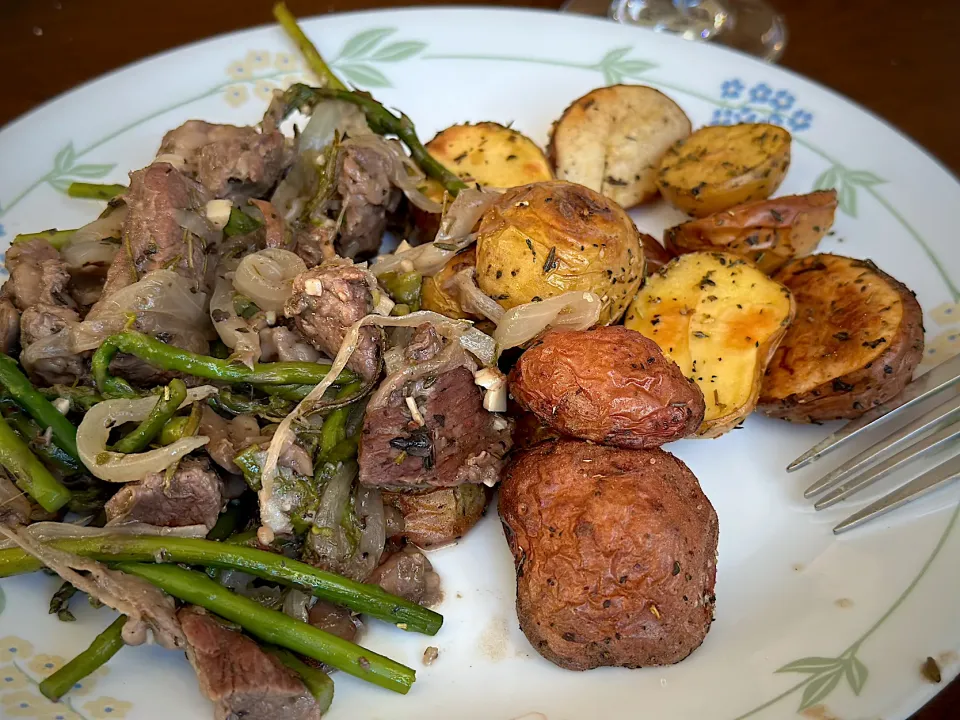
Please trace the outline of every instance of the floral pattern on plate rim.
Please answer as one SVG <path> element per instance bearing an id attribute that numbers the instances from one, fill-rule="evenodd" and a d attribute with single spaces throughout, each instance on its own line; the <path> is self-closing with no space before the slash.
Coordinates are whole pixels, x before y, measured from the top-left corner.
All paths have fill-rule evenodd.
<path id="1" fill-rule="evenodd" d="M 635 79 L 716 105 L 710 124 L 731 124 L 741 122 L 768 122 L 786 127 L 795 134 L 811 128 L 815 114 L 796 106 L 797 98 L 787 89 L 773 88 L 762 81 L 749 87 L 737 77 L 722 82 L 718 98 L 656 79 L 648 74 L 659 66 L 654 62 L 630 57 L 632 46 L 611 49 L 594 64 L 523 56 L 470 54 L 427 54 L 428 43 L 417 40 L 392 40 L 397 28 L 372 28 L 351 36 L 329 65 L 358 87 L 377 88 L 393 87 L 389 77 L 376 66 L 414 59 L 510 62 L 556 66 L 600 73 L 607 86 Z M 73 180 L 103 178 L 116 164 L 84 164 L 76 161 L 113 139 L 158 116 L 219 93 L 230 106 L 238 107 L 250 100 L 251 94 L 266 103 L 275 89 L 283 89 L 296 82 L 309 82 L 312 77 L 296 55 L 251 49 L 244 58 L 230 63 L 225 70 L 231 80 L 139 119 L 78 150 L 70 141 L 55 154 L 52 169 L 0 208 L 0 219 L 31 192 L 46 184 L 63 194 Z M 794 140 L 829 164 L 817 178 L 812 189 L 837 188 L 839 211 L 855 219 L 861 192 L 873 198 L 910 234 L 936 269 L 954 301 L 936 307 L 924 316 L 946 329 L 928 340 L 923 365 L 932 366 L 960 352 L 960 290 L 920 234 L 876 188 L 887 181 L 868 170 L 851 168 L 796 134 Z M 774 672 L 806 675 L 805 679 L 766 702 L 738 716 L 733 720 L 746 720 L 802 690 L 796 713 L 813 710 L 843 684 L 858 696 L 868 682 L 869 668 L 856 656 L 860 648 L 906 600 L 934 562 L 955 527 L 960 511 L 958 504 L 940 538 L 916 576 L 886 612 L 871 627 L 837 656 L 800 658 L 781 667 Z M 34 691 L 39 681 L 33 676 L 47 674 L 33 666 L 42 662 L 44 670 L 52 670 L 61 657 L 36 655 L 27 669 L 18 661 L 33 655 L 32 645 L 24 639 L 12 637 L 0 639 L 0 663 L 11 662 L 0 666 L 0 699 L 6 714 L 48 720 L 123 718 L 132 706 L 126 702 L 104 696 L 87 702 L 79 709 L 64 698 L 67 708 L 50 702 Z M 0 239 L 6 234 L 0 223 Z M 70 695 L 80 695 L 81 686 Z"/>

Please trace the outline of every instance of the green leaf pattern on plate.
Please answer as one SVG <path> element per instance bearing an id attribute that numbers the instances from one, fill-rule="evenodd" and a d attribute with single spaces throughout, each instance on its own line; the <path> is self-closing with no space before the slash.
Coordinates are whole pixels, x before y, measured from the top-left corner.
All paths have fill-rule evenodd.
<path id="1" fill-rule="evenodd" d="M 407 40 L 383 44 L 387 39 L 396 33 L 396 28 L 376 28 L 361 32 L 347 40 L 340 52 L 330 63 L 331 68 L 339 72 L 348 81 L 358 88 L 385 88 L 392 87 L 390 80 L 382 71 L 375 67 L 372 63 L 393 63 L 411 59 L 422 52 L 428 45 L 423 41 Z"/>
<path id="2" fill-rule="evenodd" d="M 72 141 L 68 141 L 57 153 L 54 158 L 54 169 L 43 179 L 50 185 L 59 192 L 66 194 L 68 186 L 77 178 L 90 179 L 97 179 L 102 178 L 115 168 L 115 164 L 75 164 L 79 154 L 75 151 Z"/>

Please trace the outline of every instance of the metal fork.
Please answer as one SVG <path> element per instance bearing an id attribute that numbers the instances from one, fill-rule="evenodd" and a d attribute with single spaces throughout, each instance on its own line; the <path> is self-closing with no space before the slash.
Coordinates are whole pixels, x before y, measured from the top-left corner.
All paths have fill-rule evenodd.
<path id="1" fill-rule="evenodd" d="M 919 459 L 958 445 L 960 429 L 960 354 L 915 379 L 894 399 L 870 410 L 816 445 L 787 466 L 787 471 L 792 472 L 815 462 L 830 452 L 846 445 L 879 425 L 902 419 L 907 411 L 935 397 L 943 400 L 929 411 L 898 429 L 820 478 L 804 492 L 804 496 L 810 498 L 825 493 L 815 504 L 815 509 L 820 510 L 838 503 Z M 960 477 L 960 454 L 946 459 L 841 522 L 832 530 L 838 535 L 906 504 Z"/>

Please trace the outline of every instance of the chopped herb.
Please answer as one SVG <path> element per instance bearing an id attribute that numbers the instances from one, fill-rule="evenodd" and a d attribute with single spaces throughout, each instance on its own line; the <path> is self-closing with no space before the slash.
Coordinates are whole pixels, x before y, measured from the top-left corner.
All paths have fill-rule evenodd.
<path id="1" fill-rule="evenodd" d="M 557 267 L 559 264 L 556 259 L 556 250 L 555 246 L 552 246 L 549 251 L 548 255 L 545 262 L 543 266 L 543 272 L 544 274 L 548 273 Z"/>
<path id="2" fill-rule="evenodd" d="M 693 337 L 700 339 L 708 338 L 709 336 L 708 334 L 701 331 L 697 331 L 693 332 Z"/>
<path id="3" fill-rule="evenodd" d="M 850 338 L 849 333 L 845 331 L 841 331 L 834 334 L 833 338 L 839 341 L 848 341 Z"/>

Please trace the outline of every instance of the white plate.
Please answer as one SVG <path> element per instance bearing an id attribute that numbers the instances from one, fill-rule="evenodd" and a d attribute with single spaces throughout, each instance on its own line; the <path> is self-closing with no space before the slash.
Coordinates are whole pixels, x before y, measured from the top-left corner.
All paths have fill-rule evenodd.
<path id="1" fill-rule="evenodd" d="M 950 488 L 837 540 L 830 530 L 851 506 L 815 514 L 800 493 L 834 459 L 788 476 L 783 466 L 833 428 L 792 425 L 756 416 L 742 429 L 715 441 L 685 441 L 669 447 L 694 469 L 720 516 L 720 539 L 716 621 L 700 650 L 677 666 L 639 670 L 606 669 L 577 673 L 559 669 L 537 656 L 517 627 L 512 562 L 493 511 L 460 545 L 430 555 L 445 581 L 444 627 L 436 638 L 412 635 L 373 621 L 362 642 L 418 669 L 418 682 L 405 698 L 338 674 L 332 718 L 475 718 L 484 720 L 618 718 L 735 720 L 802 717 L 855 719 L 906 718 L 937 691 L 918 671 L 926 656 L 938 658 L 946 680 L 957 673 L 960 644 L 960 531 L 955 530 L 960 487 Z M 544 144 L 550 124 L 573 99 L 600 85 L 618 82 L 649 83 L 675 98 L 697 125 L 763 119 L 786 124 L 794 134 L 793 164 L 780 193 L 807 192 L 820 185 L 839 187 L 841 209 L 823 250 L 870 259 L 918 292 L 924 311 L 931 362 L 960 350 L 960 252 L 951 215 L 960 207 L 960 185 L 928 155 L 875 117 L 805 79 L 723 49 L 585 18 L 522 11 L 429 9 L 328 16 L 303 23 L 339 74 L 413 117 L 423 138 L 457 121 L 506 121 Z M 278 28 L 268 27 L 204 42 L 148 60 L 82 87 L 19 120 L 0 133 L 0 235 L 81 224 L 94 216 L 99 206 L 61 194 L 71 178 L 126 182 L 126 172 L 149 162 L 164 132 L 189 118 L 236 123 L 256 122 L 273 87 L 303 78 L 299 57 Z M 0 715 L 30 718 L 205 718 L 212 712 L 183 656 L 153 648 L 126 648 L 103 673 L 55 707 L 38 697 L 35 681 L 84 647 L 111 617 L 82 607 L 75 624 L 60 623 L 45 611 L 55 580 L 39 575 L 2 581 L 7 604 L 0 617 Z M 640 227 L 657 235 L 677 214 L 658 205 L 634 213 Z M 420 659 L 428 644 L 440 647 L 439 661 L 425 668 Z"/>

